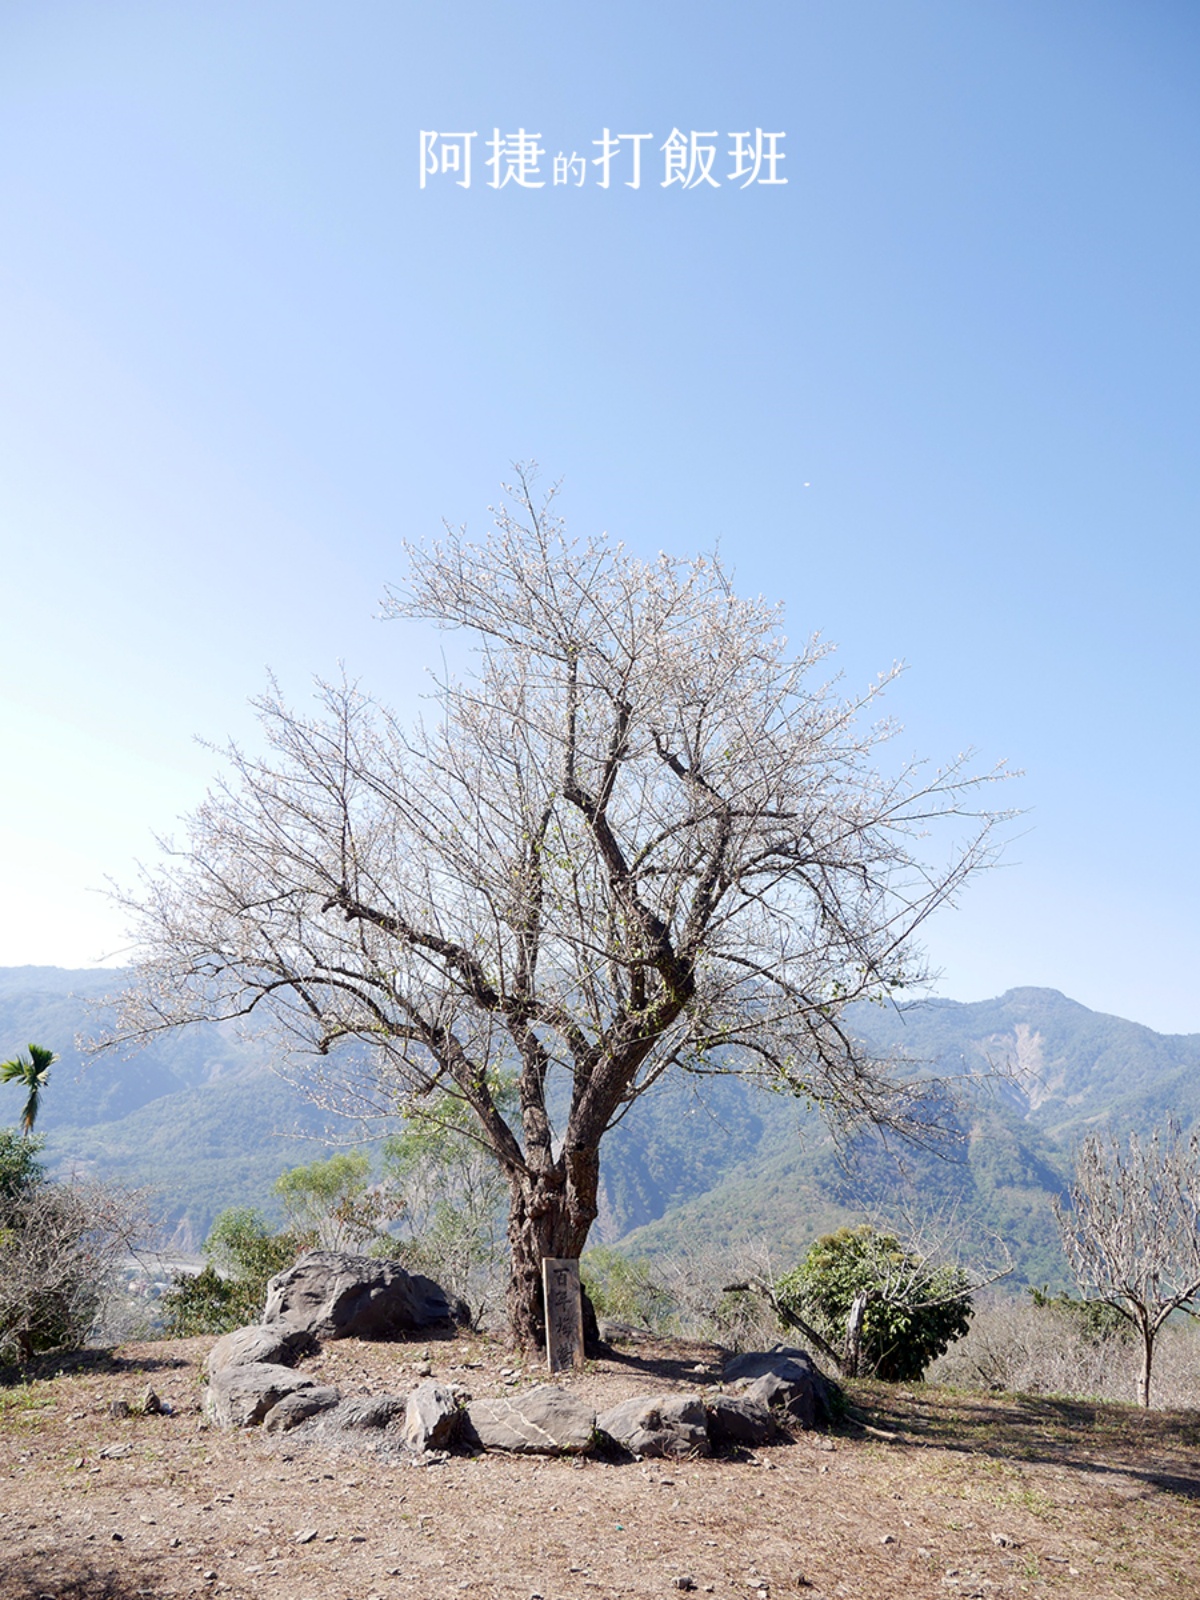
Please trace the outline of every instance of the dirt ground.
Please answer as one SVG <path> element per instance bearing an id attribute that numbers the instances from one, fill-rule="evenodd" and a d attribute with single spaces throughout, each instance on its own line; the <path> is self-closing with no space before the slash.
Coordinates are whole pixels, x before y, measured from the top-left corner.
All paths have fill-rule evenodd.
<path id="1" fill-rule="evenodd" d="M 213 1340 L 191 1339 L 92 1351 L 0 1383 L 0 1595 L 5 1600 L 220 1596 L 233 1600 L 592 1600 L 596 1597 L 738 1596 L 919 1597 L 1068 1594 L 1086 1597 L 1200 1596 L 1200 1414 L 877 1384 L 850 1385 L 850 1412 L 831 1434 L 810 1434 L 742 1458 L 671 1463 L 460 1456 L 423 1466 L 298 1443 L 293 1436 L 220 1433 L 199 1414 L 199 1364 Z M 304 1365 L 350 1394 L 404 1392 L 427 1356 L 435 1378 L 464 1385 L 475 1397 L 502 1394 L 546 1376 L 475 1335 L 422 1345 L 339 1343 Z M 600 1408 L 637 1393 L 704 1390 L 719 1381 L 720 1352 L 706 1346 L 635 1344 L 565 1380 Z M 170 1414 L 114 1417 L 112 1402 L 139 1403 L 148 1384 L 172 1407 Z"/>

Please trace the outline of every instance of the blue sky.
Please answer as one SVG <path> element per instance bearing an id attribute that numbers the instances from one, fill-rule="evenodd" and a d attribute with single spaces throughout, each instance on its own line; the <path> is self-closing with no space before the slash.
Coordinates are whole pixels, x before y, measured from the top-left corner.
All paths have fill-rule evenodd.
<path id="1" fill-rule="evenodd" d="M 415 625 L 375 621 L 381 589 L 402 574 L 399 541 L 435 533 L 443 516 L 482 531 L 512 460 L 537 458 L 577 532 L 604 528 L 641 552 L 721 549 L 743 589 L 784 599 L 792 632 L 833 638 L 849 687 L 902 659 L 911 667 L 890 697 L 905 750 L 945 759 L 967 746 L 1023 769 L 1007 862 L 928 929 L 941 994 L 968 1000 L 1035 983 L 1169 1031 L 1200 1031 L 1196 612 L 1200 515 L 1200 10 L 1159 0 L 610 4 L 55 3 L 0 3 L 0 580 L 3 590 L 0 964 L 85 965 L 123 950 L 122 921 L 100 893 L 198 801 L 218 762 L 200 739 L 254 738 L 247 702 L 273 670 L 297 702 L 341 661 L 382 699 L 414 708 L 440 641 Z M 552 184 L 554 154 L 587 154 L 604 130 L 649 133 L 642 187 Z M 543 189 L 489 188 L 481 158 L 493 127 L 541 134 Z M 718 130 L 720 189 L 663 187 L 661 145 L 673 130 Z M 479 130 L 473 186 L 418 181 L 419 130 Z M 786 186 L 724 182 L 730 131 L 782 130 Z"/>

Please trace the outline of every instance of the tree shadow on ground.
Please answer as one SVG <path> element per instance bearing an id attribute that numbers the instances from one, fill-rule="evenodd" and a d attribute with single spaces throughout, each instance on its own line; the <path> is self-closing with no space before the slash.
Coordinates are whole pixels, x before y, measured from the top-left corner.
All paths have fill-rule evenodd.
<path id="1" fill-rule="evenodd" d="M 1011 1462 L 1055 1465 L 1087 1473 L 1134 1479 L 1156 1489 L 1200 1501 L 1200 1413 L 1193 1411 L 1158 1411 L 1070 1397 L 1015 1394 L 981 1396 L 934 1390 L 906 1391 L 877 1382 L 853 1384 L 852 1406 L 844 1425 L 846 1432 L 856 1431 L 857 1417 L 896 1436 L 896 1443 L 929 1446 Z"/>
<path id="2" fill-rule="evenodd" d="M 147 1561 L 138 1561 L 122 1570 L 99 1562 L 76 1560 L 64 1565 L 41 1558 L 19 1557 L 5 1562 L 0 1575 L 0 1600 L 150 1600 L 170 1587 L 166 1579 Z"/>
<path id="3" fill-rule="evenodd" d="M 172 1354 L 124 1356 L 116 1349 L 96 1348 L 77 1351 L 60 1351 L 38 1356 L 27 1364 L 0 1366 L 0 1388 L 84 1374 L 111 1375 L 139 1375 L 187 1368 L 191 1363 L 184 1357 Z"/>
<path id="4" fill-rule="evenodd" d="M 627 1347 L 612 1345 L 604 1347 L 604 1359 L 614 1365 L 658 1379 L 695 1388 L 698 1378 L 719 1376 L 728 1352 L 713 1344 L 674 1341 L 663 1343 L 649 1339 Z"/>

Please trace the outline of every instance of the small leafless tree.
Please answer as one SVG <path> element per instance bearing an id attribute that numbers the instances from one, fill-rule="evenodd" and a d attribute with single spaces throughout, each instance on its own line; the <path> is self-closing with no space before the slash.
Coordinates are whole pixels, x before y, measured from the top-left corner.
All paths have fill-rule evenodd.
<path id="1" fill-rule="evenodd" d="M 464 1103 L 472 1136 L 498 1161 L 509 1189 L 510 1327 L 522 1345 L 541 1343 L 541 1259 L 579 1256 L 597 1213 L 600 1141 L 636 1100 L 672 1070 L 741 1072 L 808 1099 L 842 1122 L 865 1121 L 923 1138 L 937 1131 L 937 1097 L 859 1046 L 841 1020 L 850 1002 L 888 997 L 924 978 L 916 932 L 992 856 L 995 815 L 981 808 L 981 776 L 962 757 L 936 773 L 915 762 L 880 771 L 876 757 L 888 725 L 863 726 L 888 678 L 847 699 L 817 677 L 827 650 L 816 639 L 790 651 L 776 606 L 739 598 L 716 559 L 641 561 L 605 539 L 574 543 L 522 476 L 515 512 L 497 512 L 494 537 L 479 547 L 454 529 L 430 549 L 409 549 L 408 587 L 388 596 L 388 614 L 467 631 L 479 647 L 473 675 L 436 686 L 437 716 L 413 729 L 348 685 L 324 687 L 319 717 L 300 716 L 273 693 L 259 703 L 268 753 L 228 752 L 228 774 L 192 818 L 186 839 L 130 898 L 143 954 L 115 1039 L 137 1040 L 202 1019 L 263 1017 L 348 1077 L 365 1046 L 387 1106 L 445 1092 Z M 506 1114 L 491 1086 L 516 1079 L 518 1110 Z"/>
<path id="2" fill-rule="evenodd" d="M 1055 1215 L 1066 1254 L 1082 1296 L 1113 1306 L 1134 1325 L 1143 1347 L 1136 1392 L 1140 1405 L 1149 1406 L 1155 1340 L 1171 1313 L 1194 1307 L 1200 1294 L 1200 1139 L 1195 1132 L 1185 1141 L 1177 1124 L 1170 1120 L 1146 1141 L 1131 1133 L 1126 1151 L 1117 1138 L 1088 1137 L 1078 1153 L 1068 1206 L 1055 1201 Z"/>

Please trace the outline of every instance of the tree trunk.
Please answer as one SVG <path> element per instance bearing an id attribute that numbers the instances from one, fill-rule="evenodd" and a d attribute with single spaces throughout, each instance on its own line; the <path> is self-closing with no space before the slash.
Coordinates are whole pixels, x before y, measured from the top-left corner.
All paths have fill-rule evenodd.
<path id="1" fill-rule="evenodd" d="M 1148 1325 L 1143 1324 L 1140 1329 L 1143 1343 L 1142 1361 L 1137 1383 L 1138 1404 L 1143 1407 L 1149 1407 L 1152 1363 L 1155 1331 Z"/>
<path id="2" fill-rule="evenodd" d="M 541 1263 L 546 1257 L 576 1259 L 582 1254 L 591 1224 L 597 1214 L 598 1160 L 566 1163 L 561 1158 L 543 1172 L 509 1171 L 510 1205 L 508 1228 L 510 1267 L 507 1306 L 511 1336 L 518 1346 L 529 1353 L 544 1350 L 546 1338 Z"/>
<path id="3" fill-rule="evenodd" d="M 860 1377 L 862 1353 L 862 1333 L 865 1314 L 870 1298 L 870 1291 L 862 1291 L 855 1297 L 848 1315 L 843 1366 L 843 1371 L 847 1377 Z"/>

